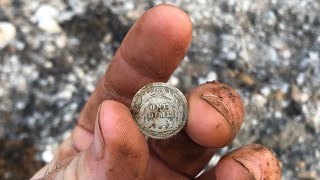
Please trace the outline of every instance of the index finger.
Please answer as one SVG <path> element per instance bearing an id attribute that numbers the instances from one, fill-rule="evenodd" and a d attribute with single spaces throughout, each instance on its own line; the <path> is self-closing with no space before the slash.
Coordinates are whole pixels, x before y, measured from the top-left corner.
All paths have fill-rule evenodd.
<path id="1" fill-rule="evenodd" d="M 128 106 L 131 102 L 132 97 L 143 85 L 153 82 L 164 82 L 168 80 L 171 75 L 183 58 L 190 44 L 192 36 L 192 26 L 188 15 L 183 11 L 171 5 L 159 5 L 147 11 L 135 24 L 129 31 L 115 55 L 105 74 L 97 85 L 95 90 L 90 97 L 87 103 L 82 111 L 78 120 L 78 125 L 92 132 L 94 128 L 94 121 L 99 104 L 104 100 L 112 99 L 120 102 Z"/>

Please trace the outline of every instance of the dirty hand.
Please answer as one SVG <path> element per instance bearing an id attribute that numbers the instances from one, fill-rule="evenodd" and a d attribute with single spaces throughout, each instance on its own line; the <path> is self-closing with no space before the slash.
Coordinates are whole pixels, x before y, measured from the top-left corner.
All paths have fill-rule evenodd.
<path id="1" fill-rule="evenodd" d="M 192 26 L 189 18 L 186 13 L 175 7 L 168 5 L 159 5 L 146 12 L 135 24 L 130 30 L 115 55 L 105 75 L 100 81 L 82 111 L 72 134 L 60 147 L 53 161 L 44 167 L 35 175 L 33 179 L 45 178 L 66 179 L 190 179 L 195 177 L 206 165 L 217 150 L 231 143 L 241 127 L 244 116 L 244 109 L 240 97 L 231 87 L 215 82 L 210 82 L 199 86 L 189 92 L 187 97 L 189 110 L 188 121 L 184 130 L 172 138 L 165 140 L 155 140 L 151 139 L 147 141 L 136 125 L 128 107 L 134 94 L 144 85 L 153 82 L 167 81 L 184 56 L 190 44 L 192 35 Z M 239 180 L 250 179 L 281 179 L 281 169 L 278 161 L 270 150 L 260 145 L 247 145 L 225 155 L 214 168 L 203 173 L 198 179 L 235 179 Z M 218 102 L 216 97 L 220 98 Z"/>

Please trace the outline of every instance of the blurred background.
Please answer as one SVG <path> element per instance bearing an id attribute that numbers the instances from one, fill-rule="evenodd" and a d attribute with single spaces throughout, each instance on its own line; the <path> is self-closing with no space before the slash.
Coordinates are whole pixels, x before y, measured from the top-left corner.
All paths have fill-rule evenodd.
<path id="1" fill-rule="evenodd" d="M 320 0 L 184 0 L 155 1 L 141 0 L 0 0 L 0 179 L 28 179 L 42 166 L 53 158 L 53 153 L 63 139 L 69 136 L 79 112 L 92 91 L 99 77 L 104 73 L 115 51 L 119 46 L 127 31 L 145 10 L 160 3 L 169 3 L 180 7 L 189 14 L 194 26 L 192 45 L 185 59 L 168 82 L 185 91 L 199 84 L 216 79 L 232 86 L 242 95 L 246 108 L 246 119 L 241 132 L 237 137 L 233 144 L 220 150 L 219 154 L 212 159 L 211 166 L 225 153 L 244 144 L 253 143 L 260 143 L 272 149 L 280 160 L 283 170 L 283 179 L 315 180 L 320 178 L 320 22 Z"/>

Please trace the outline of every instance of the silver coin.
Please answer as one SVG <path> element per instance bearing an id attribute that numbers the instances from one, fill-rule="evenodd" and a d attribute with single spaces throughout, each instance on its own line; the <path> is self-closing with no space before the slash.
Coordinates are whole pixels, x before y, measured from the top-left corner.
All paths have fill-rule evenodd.
<path id="1" fill-rule="evenodd" d="M 165 83 L 159 82 L 155 82 L 147 85 L 141 88 L 135 95 L 132 101 L 131 106 L 131 112 L 134 118 L 143 134 L 149 137 L 156 139 L 166 139 L 171 137 L 175 135 L 184 128 L 187 121 L 187 102 L 185 97 L 182 92 L 173 86 Z"/>

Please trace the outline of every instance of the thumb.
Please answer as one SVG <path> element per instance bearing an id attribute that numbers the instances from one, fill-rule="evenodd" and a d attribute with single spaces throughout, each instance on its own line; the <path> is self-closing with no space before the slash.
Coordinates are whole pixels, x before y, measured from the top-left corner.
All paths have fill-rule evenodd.
<path id="1" fill-rule="evenodd" d="M 149 152 L 148 151 L 146 140 L 137 127 L 129 110 L 126 106 L 118 102 L 109 100 L 102 103 L 99 108 L 95 126 L 94 138 L 93 142 L 85 153 L 85 162 L 87 162 L 88 173 L 90 178 L 99 179 L 103 179 L 107 178 L 114 179 L 125 179 L 142 178 L 145 176 L 147 168 Z"/>
<path id="2" fill-rule="evenodd" d="M 57 168 L 49 168 L 52 167 L 56 167 L 57 160 L 53 161 L 38 173 L 31 179 L 98 179 L 144 179 L 146 173 L 149 155 L 147 144 L 145 138 L 141 133 L 135 123 L 128 108 L 124 105 L 118 102 L 109 100 L 102 103 L 99 108 L 96 120 L 93 140 L 90 146 L 85 150 L 67 159 L 59 160 L 67 163 Z"/>

